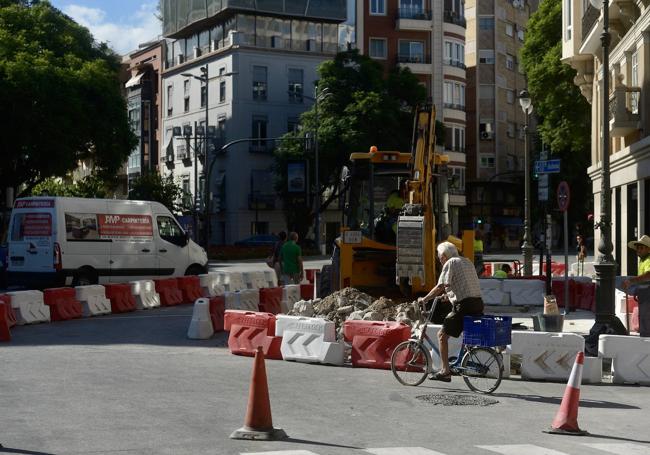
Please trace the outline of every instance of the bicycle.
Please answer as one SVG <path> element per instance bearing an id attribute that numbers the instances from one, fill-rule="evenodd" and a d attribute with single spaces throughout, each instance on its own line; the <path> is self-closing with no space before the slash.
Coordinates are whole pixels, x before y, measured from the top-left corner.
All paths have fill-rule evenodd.
<path id="1" fill-rule="evenodd" d="M 500 385 L 503 374 L 503 365 L 501 353 L 493 346 L 487 346 L 483 344 L 495 343 L 494 337 L 486 343 L 476 339 L 477 334 L 473 327 L 477 322 L 488 321 L 491 316 L 474 318 L 466 315 L 464 323 L 465 338 L 455 358 L 450 357 L 450 368 L 453 375 L 460 375 L 470 390 L 480 393 L 487 394 L 493 393 Z M 419 386 L 432 371 L 433 363 L 429 350 L 425 348 L 425 341 L 440 358 L 440 354 L 437 344 L 433 342 L 426 332 L 427 325 L 431 320 L 433 313 L 433 307 L 421 323 L 421 327 L 415 326 L 414 331 L 417 336 L 397 345 L 391 357 L 391 369 L 395 377 L 401 384 L 409 386 Z M 505 320 L 507 326 L 501 332 L 507 331 L 508 339 L 510 335 L 511 318 L 503 317 L 498 320 Z M 498 345 L 505 345 L 504 340 L 503 336 Z M 472 344 L 466 343 L 468 338 L 472 339 Z M 493 327 L 487 328 L 494 332 Z"/>

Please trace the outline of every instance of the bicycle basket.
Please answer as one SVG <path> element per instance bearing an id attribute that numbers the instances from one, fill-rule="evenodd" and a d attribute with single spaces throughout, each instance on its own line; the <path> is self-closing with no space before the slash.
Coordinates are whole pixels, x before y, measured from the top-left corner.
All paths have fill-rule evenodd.
<path id="1" fill-rule="evenodd" d="M 481 317 L 465 316 L 463 325 L 464 331 L 463 343 L 469 345 L 491 347 L 511 344 L 511 338 L 512 318 L 507 316 L 499 316 L 485 315 Z"/>

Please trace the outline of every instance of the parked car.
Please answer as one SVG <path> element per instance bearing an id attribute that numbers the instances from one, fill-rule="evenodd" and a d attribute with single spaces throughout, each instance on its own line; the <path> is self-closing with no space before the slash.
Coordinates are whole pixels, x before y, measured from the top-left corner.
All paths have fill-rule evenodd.
<path id="1" fill-rule="evenodd" d="M 245 246 L 249 247 L 260 246 L 273 246 L 279 241 L 279 237 L 275 235 L 269 234 L 258 234 L 235 242 L 234 245 L 237 246 Z"/>

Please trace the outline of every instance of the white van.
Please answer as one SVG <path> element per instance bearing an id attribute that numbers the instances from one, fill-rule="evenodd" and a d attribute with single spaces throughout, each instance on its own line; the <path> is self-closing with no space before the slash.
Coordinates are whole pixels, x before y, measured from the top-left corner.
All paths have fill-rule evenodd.
<path id="1" fill-rule="evenodd" d="M 8 241 L 8 269 L 9 283 L 34 287 L 93 284 L 198 274 L 206 273 L 208 260 L 206 252 L 189 238 L 166 207 L 157 202 L 143 201 L 57 197 L 30 197 L 16 200 L 12 211 Z"/>

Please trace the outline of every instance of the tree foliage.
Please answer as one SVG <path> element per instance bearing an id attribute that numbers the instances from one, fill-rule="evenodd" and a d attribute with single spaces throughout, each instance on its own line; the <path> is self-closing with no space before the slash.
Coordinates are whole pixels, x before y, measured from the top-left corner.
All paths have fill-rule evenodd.
<path id="1" fill-rule="evenodd" d="M 528 22 L 526 38 L 521 53 L 521 59 L 528 81 L 528 87 L 538 122 L 537 130 L 544 142 L 550 146 L 551 153 L 562 160 L 562 173 L 559 177 L 572 182 L 572 213 L 580 218 L 587 212 L 591 198 L 590 185 L 586 170 L 590 163 L 590 106 L 573 81 L 576 74 L 575 69 L 561 61 L 562 49 L 562 0 L 544 0 Z"/>
<path id="2" fill-rule="evenodd" d="M 140 176 L 133 180 L 130 185 L 129 199 L 134 200 L 156 201 L 167 207 L 172 213 L 177 214 L 185 213 L 191 210 L 191 202 L 188 201 L 188 195 L 178 184 L 174 182 L 172 174 L 164 177 L 157 173 L 148 173 Z"/>
<path id="3" fill-rule="evenodd" d="M 76 182 L 65 182 L 57 178 L 49 178 L 35 185 L 31 191 L 31 196 L 43 196 L 47 195 L 52 196 L 77 197 L 88 198 L 106 198 L 111 196 L 112 192 L 111 185 L 96 175 L 89 175 Z"/>
<path id="4" fill-rule="evenodd" d="M 318 136 L 320 187 L 316 189 L 314 179 L 311 179 L 310 194 L 317 190 L 319 195 L 327 194 L 318 210 L 323 211 L 338 194 L 330 189 L 336 186 L 342 167 L 348 163 L 351 152 L 366 152 L 374 144 L 381 150 L 409 151 L 410 147 L 414 107 L 425 100 L 426 91 L 415 76 L 407 69 L 395 68 L 387 74 L 379 63 L 353 50 L 339 53 L 333 60 L 322 63 L 318 69 L 319 79 L 317 112 L 315 104 L 301 116 L 299 131 L 286 134 L 277 146 L 275 153 L 276 173 L 279 177 L 276 188 L 283 198 L 288 225 L 303 237 L 314 216 L 313 199 L 292 196 L 287 190 L 287 162 L 291 160 L 305 160 L 309 162 L 310 173 L 315 169 L 314 136 Z"/>
<path id="5" fill-rule="evenodd" d="M 63 177 L 82 160 L 90 159 L 101 176 L 114 176 L 137 142 L 129 126 L 125 102 L 121 94 L 119 77 L 120 59 L 104 44 L 97 44 L 88 30 L 76 23 L 47 2 L 0 0 L 0 108 L 2 113 L 4 134 L 0 135 L 0 148 L 3 160 L 0 166 L 0 178 L 5 186 L 19 188 L 25 195 L 38 183 L 55 176 Z"/>

